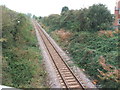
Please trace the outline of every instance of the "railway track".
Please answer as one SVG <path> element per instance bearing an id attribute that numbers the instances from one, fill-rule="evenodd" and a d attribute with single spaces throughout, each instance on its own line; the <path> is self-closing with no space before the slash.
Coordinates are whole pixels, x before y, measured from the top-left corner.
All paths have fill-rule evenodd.
<path id="1" fill-rule="evenodd" d="M 70 68 L 67 64 L 63 59 L 52 43 L 42 30 L 40 26 L 39 26 L 37 22 L 33 22 L 35 23 L 35 26 L 37 29 L 46 47 L 48 52 L 49 52 L 49 54 L 54 64 L 56 71 L 58 77 L 61 85 L 63 89 L 64 88 L 69 88 L 67 89 L 72 88 L 78 88 L 82 90 L 84 90 L 83 86 L 82 85 L 79 81 L 78 79 L 74 74 Z"/>

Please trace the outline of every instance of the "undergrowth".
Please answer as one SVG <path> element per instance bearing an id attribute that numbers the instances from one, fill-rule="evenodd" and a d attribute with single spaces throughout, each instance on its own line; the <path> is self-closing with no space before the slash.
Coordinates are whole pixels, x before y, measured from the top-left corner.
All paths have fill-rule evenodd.
<path id="1" fill-rule="evenodd" d="M 4 6 L 0 6 L 1 9 L 2 7 L 2 14 L 3 18 L 2 27 L 2 38 L 1 40 L 3 49 L 2 66 L 2 84 L 8 86 L 19 88 L 41 88 L 45 87 L 45 76 L 46 74 L 43 67 L 42 62 L 42 58 L 39 51 L 37 43 L 37 38 L 36 40 L 34 29 L 30 20 L 26 15 L 12 11 L 13 10 L 10 10 Z"/>
<path id="2" fill-rule="evenodd" d="M 92 79 L 94 84 L 96 84 L 97 87 L 102 88 L 116 88 L 120 87 L 120 67 L 119 62 L 120 64 L 119 57 L 120 57 L 118 51 L 120 49 L 119 46 L 119 37 L 118 39 L 119 33 L 114 33 L 112 37 L 102 34 L 104 35 L 99 35 L 98 32 L 89 32 L 85 31 L 77 32 L 72 32 L 70 37 L 65 40 L 63 40 L 59 35 L 61 34 L 57 34 L 55 33 L 60 31 L 54 31 L 50 33 L 52 36 L 67 53 L 69 53 L 73 62 L 84 71 L 84 72 L 90 76 L 90 79 Z M 109 84 L 109 87 L 108 86 Z"/>
<path id="3" fill-rule="evenodd" d="M 38 18 L 37 20 L 41 22 L 43 27 L 59 44 L 66 52 L 70 54 L 71 58 L 77 66 L 81 68 L 87 75 L 89 75 L 92 81 L 97 87 L 102 88 L 116 88 L 120 87 L 120 72 L 119 74 L 120 68 L 120 64 L 119 66 L 120 60 L 119 61 L 120 56 L 119 53 L 120 49 L 119 44 L 119 30 L 114 30 L 113 26 L 114 18 L 113 16 L 105 5 L 101 4 L 95 4 L 87 8 L 82 8 L 78 10 L 69 10 L 69 7 L 66 11 L 65 7 L 62 8 L 62 11 L 60 15 L 56 14 L 52 14 L 46 17 Z"/>

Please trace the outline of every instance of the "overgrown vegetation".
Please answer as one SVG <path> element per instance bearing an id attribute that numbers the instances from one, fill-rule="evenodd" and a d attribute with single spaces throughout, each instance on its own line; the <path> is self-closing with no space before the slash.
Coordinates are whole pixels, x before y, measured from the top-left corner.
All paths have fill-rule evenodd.
<path id="1" fill-rule="evenodd" d="M 87 9 L 88 8 L 83 8 L 79 10 L 69 10 L 66 6 L 62 8 L 61 15 L 55 14 L 50 15 L 50 16 L 38 19 L 44 23 L 45 25 L 50 27 L 50 30 L 54 30 L 62 28 L 67 29 L 73 31 L 73 30 L 76 31 L 97 31 L 106 29 L 110 28 L 110 27 L 112 24 L 113 19 L 113 15 L 111 14 L 110 13 L 110 12 L 105 5 L 101 4 L 97 4 L 99 5 L 94 5 L 90 7 Z"/>
<path id="2" fill-rule="evenodd" d="M 2 7 L 2 12 L 1 11 L 0 13 L 2 13 L 2 39 L 1 37 L 0 42 L 2 42 L 2 47 L 3 49 L 2 54 L 3 52 L 2 63 L 2 84 L 4 85 L 19 88 L 43 88 L 45 84 L 45 71 L 43 70 L 42 61 L 41 63 L 42 58 L 40 55 L 40 53 L 37 44 L 37 38 L 36 40 L 34 29 L 31 22 L 29 17 L 27 17 L 27 15 L 20 13 L 18 13 L 9 9 L 4 6 L 0 6 L 1 9 Z"/>
<path id="3" fill-rule="evenodd" d="M 99 57 L 103 57 L 105 62 L 113 67 L 110 67 L 117 70 L 119 70 L 120 68 L 119 62 L 120 63 L 119 59 L 118 50 L 118 37 L 116 34 L 114 37 L 98 36 L 98 34 L 97 33 L 85 32 L 79 32 L 81 33 L 76 33 L 71 39 L 70 37 L 69 43 L 70 43 L 67 50 L 68 50 L 73 58 L 73 60 L 80 68 L 84 69 L 86 73 L 92 77 L 94 79 L 96 79 L 96 83 L 103 85 L 100 87 L 112 88 L 116 88 L 119 87 L 120 83 L 119 77 L 120 79 L 120 75 L 119 73 L 115 74 L 112 75 L 108 74 L 106 76 L 108 75 L 108 77 L 104 78 L 106 77 L 100 74 L 102 73 L 99 73 L 99 70 L 105 73 L 110 72 L 112 73 L 114 71 L 109 71 L 103 68 L 107 68 L 103 66 L 102 66 L 100 62 L 102 59 Z M 102 76 L 102 78 L 99 78 L 98 75 Z M 115 81 L 115 79 L 116 77 L 118 81 Z M 109 87 L 108 86 L 109 84 Z"/>
<path id="4" fill-rule="evenodd" d="M 114 31 L 112 27 L 113 20 L 113 16 L 104 4 L 95 4 L 87 9 L 85 8 L 78 10 L 69 10 L 66 6 L 62 8 L 62 11 L 60 15 L 54 14 L 51 15 L 47 17 L 38 18 L 38 20 L 42 22 L 41 24 L 52 36 L 61 46 L 67 53 L 69 53 L 72 59 L 75 63 L 78 66 L 87 74 L 92 78 L 94 84 L 101 88 L 116 88 L 120 87 L 120 67 L 119 62 L 120 64 L 118 51 L 120 50 L 119 43 L 119 39 L 118 37 L 120 33 L 119 30 Z"/>

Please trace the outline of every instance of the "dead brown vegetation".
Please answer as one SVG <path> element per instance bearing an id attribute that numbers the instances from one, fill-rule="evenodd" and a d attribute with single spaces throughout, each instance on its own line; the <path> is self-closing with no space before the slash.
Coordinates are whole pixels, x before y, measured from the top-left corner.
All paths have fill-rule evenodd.
<path id="1" fill-rule="evenodd" d="M 57 30 L 56 33 L 58 35 L 63 42 L 65 40 L 66 41 L 72 34 L 69 32 L 62 29 L 61 30 Z"/>
<path id="2" fill-rule="evenodd" d="M 103 71 L 102 71 L 98 69 L 98 70 L 101 75 L 102 76 L 98 75 L 99 78 L 103 80 L 108 79 L 113 80 L 117 82 L 120 82 L 120 70 L 115 68 L 115 67 L 109 64 L 106 64 L 105 59 L 103 56 L 100 56 L 99 61 L 100 66 L 101 65 L 103 69 L 107 71 L 105 74 Z"/>
<path id="3" fill-rule="evenodd" d="M 113 34 L 120 33 L 120 30 L 116 30 L 112 31 L 110 30 L 108 31 L 104 30 L 100 30 L 98 33 L 99 37 L 100 36 L 104 35 L 108 37 L 113 37 L 115 35 Z"/>

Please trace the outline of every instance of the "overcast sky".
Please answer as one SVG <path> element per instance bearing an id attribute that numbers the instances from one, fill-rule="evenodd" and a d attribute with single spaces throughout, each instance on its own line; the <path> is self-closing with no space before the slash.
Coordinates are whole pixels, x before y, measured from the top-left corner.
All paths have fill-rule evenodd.
<path id="1" fill-rule="evenodd" d="M 9 8 L 18 12 L 27 13 L 31 13 L 36 15 L 37 16 L 47 16 L 51 14 L 58 14 L 60 13 L 63 6 L 68 6 L 70 10 L 71 9 L 78 9 L 91 6 L 91 5 L 101 3 L 106 5 L 111 12 L 112 13 L 114 13 L 114 9 L 116 1 L 117 0 L 0 0 L 0 5 L 5 5 Z"/>

